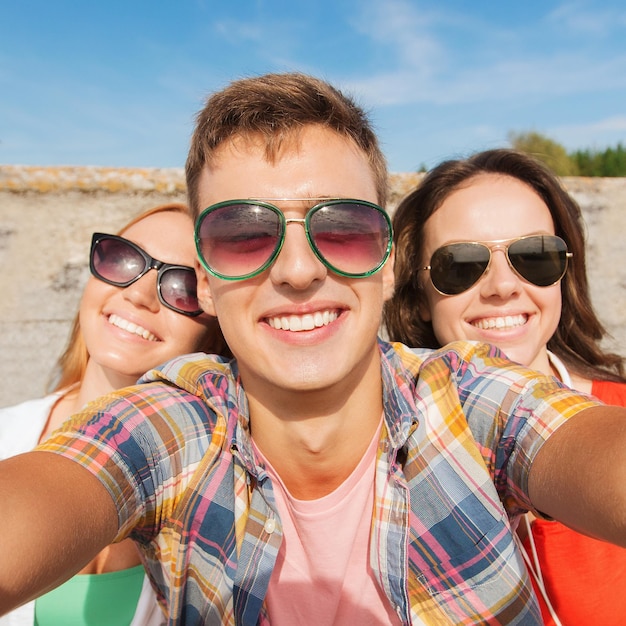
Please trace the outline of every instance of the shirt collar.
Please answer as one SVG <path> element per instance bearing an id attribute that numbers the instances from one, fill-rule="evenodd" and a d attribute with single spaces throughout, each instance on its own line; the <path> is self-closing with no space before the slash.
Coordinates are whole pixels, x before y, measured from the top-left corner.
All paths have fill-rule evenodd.
<path id="1" fill-rule="evenodd" d="M 416 388 L 420 367 L 423 361 L 417 352 L 407 350 L 400 344 L 392 344 L 379 339 L 379 347 L 381 354 L 381 371 L 383 383 L 383 397 L 384 417 L 391 447 L 397 450 L 404 446 L 408 438 L 418 424 L 419 412 L 415 400 Z M 402 358 L 398 351 L 403 349 Z"/>

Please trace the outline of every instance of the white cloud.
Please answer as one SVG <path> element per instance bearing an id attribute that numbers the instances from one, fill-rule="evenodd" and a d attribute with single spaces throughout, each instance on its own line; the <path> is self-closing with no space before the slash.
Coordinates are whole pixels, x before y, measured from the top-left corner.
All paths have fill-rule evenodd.
<path id="1" fill-rule="evenodd" d="M 586 48 L 554 45 L 540 48 L 531 43 L 541 39 L 550 43 L 563 20 L 567 19 L 570 28 L 575 28 L 578 21 L 592 23 L 591 15 L 578 10 L 578 3 L 564 4 L 550 15 L 548 32 L 515 31 L 515 43 L 505 52 L 499 52 L 511 34 L 478 18 L 451 13 L 421 12 L 418 4 L 400 0 L 383 3 L 370 3 L 363 5 L 363 11 L 355 22 L 355 27 L 374 42 L 373 47 L 382 46 L 389 50 L 388 69 L 362 77 L 354 77 L 344 81 L 353 93 L 357 93 L 375 106 L 387 106 L 423 103 L 445 105 L 459 105 L 487 101 L 518 101 L 522 98 L 547 99 L 554 97 L 615 90 L 626 87 L 626 54 L 598 58 Z M 598 14 L 593 29 L 600 29 L 601 25 L 616 20 L 619 14 L 606 12 Z"/>
<path id="2" fill-rule="evenodd" d="M 574 1 L 564 3 L 560 5 L 548 15 L 547 19 L 553 26 L 564 30 L 571 34 L 575 34 L 600 38 L 605 37 L 616 29 L 626 27 L 626 10 L 603 7 L 595 3 L 590 7 L 587 2 Z"/>
<path id="3" fill-rule="evenodd" d="M 409 68 L 402 68 L 391 72 L 349 81 L 351 91 L 364 95 L 367 101 L 377 106 L 382 106 L 424 103 L 447 105 L 459 105 L 484 101 L 511 101 L 526 97 L 546 99 L 555 97 L 626 88 L 626 55 L 597 62 L 577 54 L 565 55 L 555 57 L 505 61 L 480 67 L 460 68 L 453 75 L 441 76 L 436 73 L 426 76 Z"/>
<path id="4" fill-rule="evenodd" d="M 549 133 L 569 149 L 578 149 L 582 147 L 593 149 L 602 149 L 606 147 L 615 147 L 619 142 L 626 143 L 626 115 L 609 117 L 584 124 L 571 124 L 552 127 Z"/>
<path id="5" fill-rule="evenodd" d="M 245 22 L 233 20 L 224 20 L 213 23 L 215 32 L 234 41 L 247 42 L 252 42 L 258 44 L 262 43 L 265 36 L 264 34 L 265 30 L 257 23 Z"/>
<path id="6" fill-rule="evenodd" d="M 403 0 L 389 0 L 384 3 L 376 2 L 362 3 L 362 13 L 353 18 L 353 24 L 356 30 L 378 44 L 393 50 L 400 64 L 408 66 L 418 73 L 424 75 L 429 75 L 434 67 L 446 62 L 444 49 L 440 42 L 431 32 L 437 15 L 423 11 L 414 4 Z"/>

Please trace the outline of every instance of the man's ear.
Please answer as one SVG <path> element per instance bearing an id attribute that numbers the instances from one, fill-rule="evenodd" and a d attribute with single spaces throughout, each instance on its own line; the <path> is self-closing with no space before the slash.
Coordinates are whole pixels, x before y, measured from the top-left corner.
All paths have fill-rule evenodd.
<path id="1" fill-rule="evenodd" d="M 201 308 L 207 313 L 213 316 L 217 317 L 207 272 L 196 258 L 195 265 L 195 269 L 197 280 L 197 295 Z"/>
<path id="2" fill-rule="evenodd" d="M 395 261 L 395 246 L 393 246 L 389 257 L 385 264 L 381 270 L 383 283 L 383 297 L 384 301 L 388 301 L 393 296 L 395 283 L 394 271 Z"/>

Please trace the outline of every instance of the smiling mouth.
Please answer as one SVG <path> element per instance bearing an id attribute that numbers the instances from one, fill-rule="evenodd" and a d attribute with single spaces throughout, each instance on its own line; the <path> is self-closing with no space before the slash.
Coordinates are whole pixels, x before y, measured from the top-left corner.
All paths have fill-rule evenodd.
<path id="1" fill-rule="evenodd" d="M 267 318 L 267 322 L 273 329 L 295 332 L 308 331 L 323 327 L 335 321 L 339 313 L 335 310 L 326 310 L 308 314 L 300 315 L 278 316 Z"/>
<path id="2" fill-rule="evenodd" d="M 160 341 L 155 335 L 146 329 L 140 326 L 122 318 L 112 313 L 108 318 L 108 322 L 112 325 L 128 332 L 139 336 L 149 341 L 156 342 Z"/>
<path id="3" fill-rule="evenodd" d="M 521 314 L 519 315 L 505 316 L 497 317 L 483 318 L 473 322 L 471 322 L 471 325 L 482 330 L 506 330 L 525 325 L 528 320 L 528 316 Z"/>

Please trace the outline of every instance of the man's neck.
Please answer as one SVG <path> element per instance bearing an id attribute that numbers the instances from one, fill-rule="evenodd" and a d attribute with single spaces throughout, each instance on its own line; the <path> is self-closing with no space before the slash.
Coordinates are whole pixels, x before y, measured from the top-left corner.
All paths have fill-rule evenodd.
<path id="1" fill-rule="evenodd" d="M 376 360 L 354 388 L 339 388 L 278 395 L 272 395 L 270 402 L 263 402 L 252 394 L 248 394 L 251 433 L 256 446 L 272 465 L 291 494 L 297 499 L 315 499 L 330 493 L 349 476 L 361 459 L 379 425 L 382 414 L 382 385 L 379 359 Z"/>

